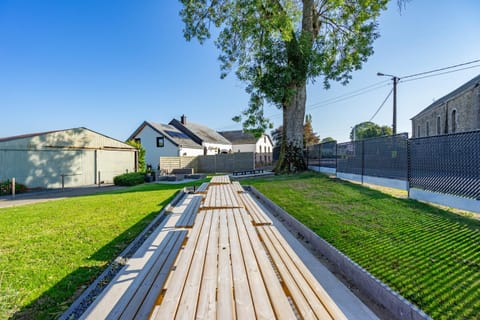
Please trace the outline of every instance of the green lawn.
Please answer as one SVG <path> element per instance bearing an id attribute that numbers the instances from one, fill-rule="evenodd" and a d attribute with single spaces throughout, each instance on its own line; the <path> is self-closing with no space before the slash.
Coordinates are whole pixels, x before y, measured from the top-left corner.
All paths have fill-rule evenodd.
<path id="1" fill-rule="evenodd" d="M 342 252 L 415 304 L 435 319 L 480 319 L 480 221 L 467 218 L 411 200 L 398 199 L 377 191 L 354 184 L 333 179 L 317 173 L 304 173 L 299 175 L 281 176 L 245 180 L 241 183 L 252 185 Z"/>
<path id="2" fill-rule="evenodd" d="M 68 308 L 75 296 L 99 275 L 102 271 L 148 224 L 169 201 L 174 194 L 186 184 L 170 185 L 149 184 L 129 188 L 110 193 L 66 199 L 19 207 L 0 209 L 0 319 L 10 318 L 49 319 L 56 317 Z"/>

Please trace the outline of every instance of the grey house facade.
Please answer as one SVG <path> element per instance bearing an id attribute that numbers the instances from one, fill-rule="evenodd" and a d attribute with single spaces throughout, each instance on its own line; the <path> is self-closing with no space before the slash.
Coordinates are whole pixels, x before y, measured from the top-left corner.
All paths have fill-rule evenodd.
<path id="1" fill-rule="evenodd" d="M 112 183 L 115 176 L 127 172 L 134 172 L 137 168 L 137 150 L 129 145 L 86 128 L 81 127 L 70 129 L 44 132 L 4 138 L 0 138 L 0 182 L 13 178 L 30 188 L 60 188 L 63 182 L 65 187 L 74 187 L 98 184 L 99 182 Z"/>
<path id="2" fill-rule="evenodd" d="M 412 136 L 415 138 L 438 135 L 454 133 L 471 131 L 480 129 L 480 74 L 452 92 L 437 100 L 412 118 Z"/>
<path id="3" fill-rule="evenodd" d="M 128 140 L 134 140 L 141 143 L 142 146 L 145 150 L 145 161 L 147 165 L 151 165 L 154 170 L 158 169 L 160 156 L 161 157 L 194 156 L 203 155 L 203 146 L 194 141 L 188 136 L 173 126 L 149 121 L 144 121 L 131 135 Z"/>

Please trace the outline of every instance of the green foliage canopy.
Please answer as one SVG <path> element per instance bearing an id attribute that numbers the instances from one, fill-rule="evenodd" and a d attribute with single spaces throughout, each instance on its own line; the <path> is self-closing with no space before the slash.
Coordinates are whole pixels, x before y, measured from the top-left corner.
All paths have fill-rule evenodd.
<path id="1" fill-rule="evenodd" d="M 369 122 L 363 122 L 353 127 L 350 133 L 350 140 L 358 140 L 376 137 L 388 135 L 392 135 L 392 128 L 388 126 L 381 126 L 372 122 L 368 121 Z"/>
<path id="2" fill-rule="evenodd" d="M 262 131 L 272 126 L 264 115 L 263 106 L 265 101 L 281 108 L 288 107 L 298 87 L 306 86 L 307 81 L 314 81 L 317 77 L 322 76 L 324 86 L 328 89 L 330 81 L 349 82 L 351 71 L 360 69 L 362 64 L 373 52 L 372 41 L 378 37 L 376 19 L 387 4 L 388 0 L 375 0 L 349 1 L 327 0 L 320 1 L 306 0 L 301 1 L 289 0 L 266 1 L 228 0 L 181 0 L 183 7 L 180 14 L 185 24 L 184 34 L 187 40 L 196 38 L 202 43 L 210 37 L 212 28 L 220 31 L 215 43 L 220 51 L 221 76 L 225 77 L 232 69 L 236 70 L 236 76 L 247 84 L 246 90 L 250 95 L 249 108 L 234 120 L 243 120 L 244 129 L 256 129 Z"/>

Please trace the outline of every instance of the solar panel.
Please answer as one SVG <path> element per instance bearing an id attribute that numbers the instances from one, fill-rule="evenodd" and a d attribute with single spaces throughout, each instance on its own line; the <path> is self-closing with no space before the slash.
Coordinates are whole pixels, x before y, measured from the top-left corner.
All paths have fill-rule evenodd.
<path id="1" fill-rule="evenodd" d="M 181 132 L 172 131 L 168 130 L 165 130 L 165 132 L 169 135 L 174 138 L 179 138 L 188 139 L 189 137 L 185 134 Z"/>

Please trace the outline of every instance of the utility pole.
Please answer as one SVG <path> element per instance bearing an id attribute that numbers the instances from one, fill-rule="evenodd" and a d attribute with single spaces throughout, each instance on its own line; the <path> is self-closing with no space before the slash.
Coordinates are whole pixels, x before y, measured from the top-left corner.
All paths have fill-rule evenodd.
<path id="1" fill-rule="evenodd" d="M 377 76 L 388 76 L 392 78 L 393 82 L 393 117 L 392 130 L 392 134 L 395 135 L 397 134 L 397 85 L 400 79 L 399 77 L 393 75 L 381 73 L 382 72 L 377 72 Z"/>

